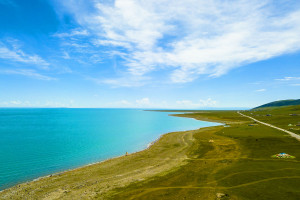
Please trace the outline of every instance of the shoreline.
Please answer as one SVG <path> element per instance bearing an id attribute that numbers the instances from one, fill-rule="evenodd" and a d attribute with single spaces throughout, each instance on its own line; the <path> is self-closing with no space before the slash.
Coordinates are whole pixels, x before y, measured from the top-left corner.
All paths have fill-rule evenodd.
<path id="1" fill-rule="evenodd" d="M 202 114 L 183 114 L 178 116 L 193 118 L 203 121 L 207 118 L 223 123 L 223 126 L 214 126 L 188 131 L 172 132 L 168 134 L 163 134 L 151 147 L 136 153 L 109 160 L 98 165 L 93 165 L 76 171 L 68 172 L 62 175 L 16 186 L 0 194 L 0 199 L 81 199 L 203 199 L 232 199 L 285 199 L 289 197 L 293 199 L 299 199 L 298 179 L 300 180 L 299 162 L 300 154 L 298 141 L 277 130 L 263 125 L 253 126 L 248 126 L 251 121 L 235 112 L 214 111 Z M 279 152 L 278 149 L 282 149 L 289 154 L 295 156 L 295 160 L 289 161 L 269 157 Z M 274 124 L 282 122 L 276 118 Z M 277 115 L 282 115 L 283 111 Z M 225 123 L 231 126 L 227 127 Z"/>
<path id="2" fill-rule="evenodd" d="M 82 169 L 88 167 L 96 165 L 105 163 L 113 160 L 118 159 L 142 152 L 147 150 L 162 139 L 162 137 L 166 135 L 171 133 L 180 132 L 193 131 L 205 128 L 221 126 L 225 125 L 220 121 L 218 122 L 214 121 L 202 120 L 190 117 L 182 116 L 178 116 L 181 115 L 190 114 L 188 113 L 177 114 L 179 113 L 175 114 L 170 114 L 170 116 L 179 117 L 184 117 L 192 119 L 199 121 L 210 122 L 220 123 L 221 124 L 210 126 L 197 128 L 197 129 L 186 130 L 178 131 L 174 131 L 161 134 L 158 138 L 153 141 L 148 143 L 145 148 L 141 149 L 141 150 L 126 154 L 126 151 L 123 155 L 111 157 L 100 161 L 90 163 L 77 167 L 61 171 L 47 175 L 38 177 L 31 180 L 30 180 L 15 184 L 2 190 L 0 190 L 0 194 L 14 187 L 16 187 L 20 185 L 32 183 L 48 178 L 62 175 L 66 173 Z"/>
<path id="3" fill-rule="evenodd" d="M 169 132 L 161 135 L 156 139 L 153 141 L 147 144 L 146 148 L 130 153 L 118 156 L 111 157 L 103 160 L 87 164 L 77 167 L 74 168 L 61 171 L 47 175 L 38 177 L 31 180 L 30 180 L 20 183 L 14 185 L 9 187 L 2 190 L 0 190 L 0 194 L 1 193 L 7 190 L 16 186 L 29 183 L 36 182 L 43 179 L 61 175 L 65 173 L 70 172 L 81 169 L 87 167 L 95 165 L 100 164 L 116 159 L 124 157 L 137 153 L 144 151 L 148 149 L 162 138 L 162 136 L 173 132 Z"/>

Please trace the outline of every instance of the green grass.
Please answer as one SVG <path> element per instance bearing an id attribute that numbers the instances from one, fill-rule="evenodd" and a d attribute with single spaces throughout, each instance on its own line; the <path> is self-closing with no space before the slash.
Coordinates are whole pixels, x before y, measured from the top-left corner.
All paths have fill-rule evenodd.
<path id="1" fill-rule="evenodd" d="M 186 117 L 193 117 L 199 119 L 209 119 L 235 122 L 230 124 L 230 127 L 224 128 L 212 134 L 196 134 L 194 136 L 200 148 L 196 151 L 190 151 L 192 157 L 203 158 L 191 160 L 179 169 L 162 177 L 157 177 L 149 181 L 137 184 L 133 184 L 126 188 L 120 188 L 111 199 L 216 199 L 216 193 L 221 192 L 229 195 L 228 199 L 300 199 L 300 142 L 282 132 L 262 125 L 252 126 L 248 126 L 249 122 L 247 118 L 240 117 L 235 111 L 203 111 L 203 113 L 195 113 L 183 115 Z M 294 160 L 273 158 L 271 156 L 281 152 L 285 152 L 296 157 Z M 204 138 L 214 138 L 215 140 L 219 137 L 224 139 L 214 143 L 206 143 Z M 225 141 L 226 145 L 221 143 Z"/>
<path id="2" fill-rule="evenodd" d="M 300 123 L 300 105 L 297 106 L 291 106 L 277 107 L 273 107 L 261 109 L 256 109 L 244 112 L 245 114 L 255 118 L 261 121 L 272 124 L 276 126 L 280 127 L 293 132 L 297 134 L 300 134 L 300 126 L 295 126 Z M 290 114 L 295 114 L 295 116 L 291 116 Z M 269 114 L 272 116 L 267 116 L 265 115 Z M 290 123 L 293 126 L 289 126 Z"/>
<path id="3" fill-rule="evenodd" d="M 256 109 L 267 108 L 276 107 L 287 106 L 300 105 L 300 99 L 292 99 L 288 100 L 281 100 L 268 103 L 255 108 Z"/>
<path id="4" fill-rule="evenodd" d="M 219 180 L 217 185 L 225 187 L 233 187 L 225 190 L 226 192 L 241 199 L 300 199 L 300 160 L 299 141 L 290 137 L 279 131 L 260 125 L 253 127 L 249 127 L 245 125 L 238 125 L 240 126 L 230 128 L 226 131 L 217 134 L 225 135 L 237 139 L 243 150 L 241 157 L 246 157 L 228 167 L 221 170 L 216 174 L 216 180 Z M 281 152 L 285 152 L 291 155 L 296 156 L 296 160 L 272 158 L 270 156 Z M 231 175 L 227 177 L 223 175 L 226 174 Z"/>
<path id="5" fill-rule="evenodd" d="M 80 168 L 67 172 L 43 178 L 38 181 L 26 183 L 10 188 L 0 193 L 0 199 L 21 199 L 19 200 L 28 199 L 89 199 L 93 198 L 102 199 L 106 199 L 115 188 L 124 187 L 131 183 L 144 181 L 154 176 L 161 176 L 176 169 L 187 162 L 186 158 L 190 148 L 194 142 L 193 134 L 209 130 L 211 128 L 205 128 L 200 130 L 183 132 L 175 132 L 167 134 L 161 137 L 159 141 L 146 150 L 118 158 L 113 159 L 97 164 Z"/>
<path id="6" fill-rule="evenodd" d="M 220 126 L 190 131 L 171 133 L 164 136 L 148 150 L 120 158 L 115 159 L 99 164 L 83 168 L 56 176 L 43 179 L 39 181 L 14 187 L 0 194 L 0 199 L 39 199 L 43 198 L 58 199 L 152 199 L 216 199 L 216 193 L 223 193 L 229 195 L 221 199 L 262 200 L 266 199 L 279 200 L 300 199 L 300 142 L 283 132 L 260 124 L 253 126 L 248 126 L 252 121 L 240 115 L 235 111 L 199 111 L 176 116 L 189 117 L 201 120 L 215 121 L 227 123 L 227 127 Z M 296 122 L 299 118 L 293 116 L 289 116 L 290 112 L 299 113 L 299 106 L 294 106 L 251 111 L 245 111 L 246 114 L 265 122 L 280 126 L 284 128 L 287 120 Z M 281 159 L 272 157 L 273 154 L 284 152 L 296 157 L 293 159 Z M 270 118 L 264 115 L 271 113 Z"/>

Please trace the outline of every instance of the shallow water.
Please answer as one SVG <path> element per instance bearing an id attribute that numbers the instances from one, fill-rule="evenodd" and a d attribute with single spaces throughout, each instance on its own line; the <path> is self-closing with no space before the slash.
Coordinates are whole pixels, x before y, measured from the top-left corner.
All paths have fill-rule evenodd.
<path id="1" fill-rule="evenodd" d="M 133 109 L 70 109 L 59 108 L 55 109 L 0 109 L 0 189 L 6 188 L 21 182 L 27 181 L 42 176 L 65 170 L 70 169 L 116 156 L 124 155 L 127 152 L 134 152 L 146 148 L 148 144 L 158 138 L 161 134 L 174 131 L 192 130 L 197 128 L 217 125 L 217 123 L 199 121 L 192 119 L 168 116 L 169 113 L 161 112 L 152 112 Z"/>

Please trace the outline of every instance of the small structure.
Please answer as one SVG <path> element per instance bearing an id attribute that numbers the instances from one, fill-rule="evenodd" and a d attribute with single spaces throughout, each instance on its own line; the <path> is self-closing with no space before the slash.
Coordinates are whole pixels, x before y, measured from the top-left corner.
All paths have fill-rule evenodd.
<path id="1" fill-rule="evenodd" d="M 297 114 L 288 114 L 291 116 L 297 116 Z"/>
<path id="2" fill-rule="evenodd" d="M 286 153 L 281 153 L 274 155 L 271 157 L 278 158 L 295 158 L 295 156 L 292 156 Z"/>
<path id="3" fill-rule="evenodd" d="M 296 123 L 296 126 L 300 126 L 300 121 L 297 125 Z"/>
<path id="4" fill-rule="evenodd" d="M 287 125 L 290 126 L 294 126 L 291 124 Z"/>
<path id="5" fill-rule="evenodd" d="M 125 155 L 126 156 L 128 156 L 129 155 L 127 151 Z"/>
<path id="6" fill-rule="evenodd" d="M 267 114 L 266 116 L 273 116 L 271 114 Z"/>
<path id="7" fill-rule="evenodd" d="M 248 126 L 255 126 L 259 124 L 254 123 L 256 124 L 248 124 Z"/>
<path id="8" fill-rule="evenodd" d="M 229 195 L 224 193 L 216 193 L 217 200 L 218 199 L 223 199 L 227 197 L 229 197 Z"/>

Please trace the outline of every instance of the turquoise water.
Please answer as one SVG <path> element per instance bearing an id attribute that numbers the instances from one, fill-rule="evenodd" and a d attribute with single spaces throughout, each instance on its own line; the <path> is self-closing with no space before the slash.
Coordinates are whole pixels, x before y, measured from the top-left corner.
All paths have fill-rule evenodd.
<path id="1" fill-rule="evenodd" d="M 27 181 L 42 176 L 77 167 L 116 156 L 123 155 L 127 152 L 134 152 L 146 148 L 148 144 L 158 138 L 161 134 L 173 131 L 189 130 L 204 127 L 216 125 L 216 123 L 198 121 L 193 119 L 183 118 L 168 116 L 168 113 L 160 112 L 154 112 L 131 109 L 65 109 L 0 109 L 0 189 L 6 188 L 21 182 Z"/>

